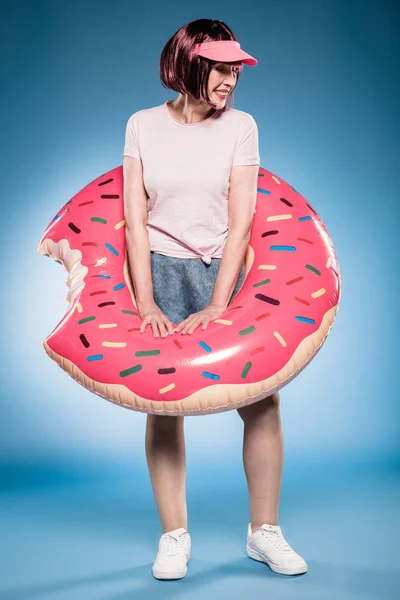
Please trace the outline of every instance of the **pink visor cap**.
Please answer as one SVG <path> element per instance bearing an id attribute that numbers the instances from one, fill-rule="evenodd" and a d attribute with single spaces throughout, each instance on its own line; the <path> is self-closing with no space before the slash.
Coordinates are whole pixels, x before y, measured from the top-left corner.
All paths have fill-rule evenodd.
<path id="1" fill-rule="evenodd" d="M 221 40 L 217 41 L 205 42 L 195 45 L 195 53 L 206 58 L 208 58 L 217 62 L 229 62 L 240 61 L 250 66 L 256 66 L 259 61 L 241 49 L 239 42 L 231 40 Z"/>

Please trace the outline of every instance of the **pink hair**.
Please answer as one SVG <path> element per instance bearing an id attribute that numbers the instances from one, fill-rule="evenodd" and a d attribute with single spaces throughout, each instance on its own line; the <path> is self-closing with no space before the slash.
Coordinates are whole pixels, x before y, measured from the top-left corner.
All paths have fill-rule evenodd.
<path id="1" fill-rule="evenodd" d="M 223 21 L 208 19 L 198 19 L 187 24 L 179 29 L 168 41 L 162 51 L 160 59 L 160 78 L 163 86 L 182 94 L 188 94 L 195 98 L 208 103 L 211 107 L 216 108 L 216 104 L 211 101 L 207 92 L 208 78 L 213 67 L 218 63 L 212 60 L 197 55 L 194 51 L 195 44 L 209 41 L 230 40 L 238 41 L 231 29 Z M 238 64 L 236 83 L 237 86 L 243 65 L 239 63 L 225 63 L 228 64 Z M 231 98 L 233 106 L 233 90 L 228 97 L 227 104 Z M 226 111 L 226 107 L 215 111 L 221 113 Z"/>

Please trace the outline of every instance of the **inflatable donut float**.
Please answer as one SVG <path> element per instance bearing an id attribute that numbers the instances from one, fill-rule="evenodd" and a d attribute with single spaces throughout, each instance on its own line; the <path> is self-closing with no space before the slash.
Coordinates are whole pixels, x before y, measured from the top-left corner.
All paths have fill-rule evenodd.
<path id="1" fill-rule="evenodd" d="M 123 167 L 119 166 L 95 179 L 68 201 L 48 225 L 39 243 L 38 252 L 61 263 L 68 273 L 66 283 L 68 287 L 66 314 L 42 344 L 47 354 L 67 373 L 88 390 L 118 405 L 145 413 L 169 415 L 196 415 L 226 411 L 255 402 L 279 390 L 299 374 L 319 351 L 331 329 L 339 306 L 340 292 L 340 272 L 333 244 L 318 214 L 300 193 L 279 177 L 260 167 L 256 204 L 250 240 L 246 257 L 246 277 L 239 292 L 223 314 L 204 330 L 199 327 L 191 334 L 175 333 L 164 338 L 155 338 L 150 327 L 140 334 L 141 318 L 137 308 L 134 291 L 128 268 L 123 201 Z"/>

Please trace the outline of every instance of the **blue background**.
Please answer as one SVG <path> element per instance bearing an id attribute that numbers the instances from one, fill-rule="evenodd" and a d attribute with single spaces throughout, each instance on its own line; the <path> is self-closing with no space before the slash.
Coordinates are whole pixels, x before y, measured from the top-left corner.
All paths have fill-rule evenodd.
<path id="1" fill-rule="evenodd" d="M 289 182 L 315 206 L 329 231 L 337 253 L 342 275 L 342 298 L 337 318 L 321 352 L 297 378 L 281 391 L 281 414 L 286 445 L 279 520 L 293 547 L 308 560 L 309 574 L 298 579 L 279 576 L 244 556 L 244 544 L 248 515 L 247 490 L 241 459 L 243 423 L 236 411 L 185 419 L 188 479 L 189 529 L 194 539 L 198 528 L 197 555 L 190 568 L 196 584 L 187 577 L 173 593 L 199 598 L 204 594 L 245 593 L 249 590 L 284 598 L 394 598 L 400 592 L 398 503 L 400 498 L 398 269 L 399 212 L 399 19 L 397 2 L 366 0 L 292 0 L 253 2 L 213 1 L 191 6 L 188 2 L 59 1 L 3 3 L 1 8 L 2 156 L 2 311 L 0 463 L 4 515 L 0 520 L 8 546 L 0 598 L 127 598 L 138 591 L 151 595 L 161 583 L 151 579 L 150 569 L 161 532 L 144 455 L 145 414 L 122 409 L 85 390 L 48 358 L 40 344 L 61 319 L 67 307 L 66 270 L 35 253 L 44 228 L 67 200 L 93 179 L 121 163 L 126 122 L 133 112 L 177 97 L 159 82 L 158 66 L 162 47 L 179 27 L 197 18 L 223 19 L 237 35 L 242 47 L 260 61 L 256 68 L 244 67 L 235 96 L 235 107 L 253 115 L 259 127 L 261 165 Z M 376 526 L 379 530 L 379 550 L 373 548 Z"/>

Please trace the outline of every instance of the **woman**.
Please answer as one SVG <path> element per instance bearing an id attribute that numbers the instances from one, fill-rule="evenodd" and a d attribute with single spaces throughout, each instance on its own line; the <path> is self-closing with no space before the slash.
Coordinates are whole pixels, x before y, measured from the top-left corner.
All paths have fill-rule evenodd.
<path id="1" fill-rule="evenodd" d="M 242 285 L 245 275 L 245 257 L 249 242 L 257 191 L 257 181 L 260 162 L 257 125 L 250 114 L 227 107 L 227 99 L 232 96 L 244 64 L 255 65 L 257 61 L 241 49 L 232 31 L 224 22 L 200 18 L 179 29 L 167 43 L 161 54 L 160 73 L 162 85 L 179 93 L 175 100 L 134 113 L 127 122 L 124 152 L 124 199 L 128 258 L 139 312 L 142 319 L 141 333 L 149 324 L 155 337 L 177 333 L 190 335 L 199 327 L 204 328 L 223 313 Z M 244 423 L 243 461 L 249 490 L 251 521 L 248 526 L 246 551 L 250 557 L 267 563 L 274 571 L 284 574 L 299 574 L 307 571 L 307 564 L 286 542 L 278 525 L 278 506 L 283 460 L 283 440 L 279 408 L 279 392 L 237 410 Z M 157 579 L 176 579 L 186 576 L 191 547 L 187 524 L 184 417 L 147 414 L 146 457 L 163 532 L 152 572 Z"/>

